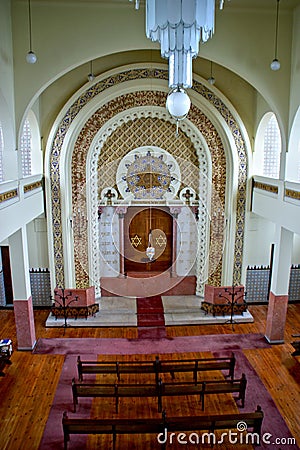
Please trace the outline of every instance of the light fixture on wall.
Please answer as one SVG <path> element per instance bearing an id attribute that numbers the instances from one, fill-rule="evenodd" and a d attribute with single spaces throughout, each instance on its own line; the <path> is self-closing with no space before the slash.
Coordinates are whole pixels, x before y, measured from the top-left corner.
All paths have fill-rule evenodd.
<path id="1" fill-rule="evenodd" d="M 95 79 L 95 76 L 93 72 L 93 61 L 90 61 L 90 71 L 88 75 L 88 81 L 91 82 Z"/>
<path id="2" fill-rule="evenodd" d="M 31 14 L 31 2 L 32 1 L 28 0 L 28 15 L 29 33 L 29 51 L 26 56 L 26 59 L 27 63 L 32 64 L 36 63 L 37 59 L 37 58 L 36 54 L 32 51 L 32 33 Z"/>
<path id="3" fill-rule="evenodd" d="M 207 81 L 212 85 L 216 84 L 215 83 L 215 78 L 213 77 L 212 66 L 212 60 L 210 63 L 210 76 Z"/>
<path id="4" fill-rule="evenodd" d="M 280 69 L 280 63 L 277 57 L 278 38 L 278 32 L 279 14 L 279 4 L 280 0 L 277 0 L 276 11 L 276 15 L 275 34 L 275 41 L 274 58 L 270 65 L 270 66 L 273 71 L 276 71 Z"/>
<path id="5" fill-rule="evenodd" d="M 199 52 L 199 42 L 205 42 L 212 37 L 214 30 L 215 6 L 215 0 L 146 0 L 146 34 L 149 39 L 159 42 L 161 46 L 161 56 L 169 60 L 169 87 L 171 90 L 168 96 L 166 106 L 171 116 L 178 122 L 178 117 L 186 117 L 190 106 L 190 101 L 187 101 L 188 94 L 185 90 L 192 87 L 192 59 L 196 58 Z M 180 102 L 182 102 L 182 110 L 180 115 L 174 115 L 171 106 L 176 105 L 176 112 L 178 112 Z M 219 0 L 219 6 L 222 10 L 224 0 Z"/>

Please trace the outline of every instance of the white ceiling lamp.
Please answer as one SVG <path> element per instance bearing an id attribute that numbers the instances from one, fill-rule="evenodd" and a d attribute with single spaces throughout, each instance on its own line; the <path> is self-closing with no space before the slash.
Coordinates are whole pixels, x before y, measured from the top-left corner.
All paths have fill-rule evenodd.
<path id="1" fill-rule="evenodd" d="M 29 32 L 29 51 L 26 56 L 26 59 L 27 63 L 32 64 L 36 63 L 37 59 L 37 58 L 36 54 L 32 51 L 32 32 L 31 27 L 32 29 L 31 20 L 31 5 L 30 0 L 28 0 L 28 14 Z"/>
<path id="2" fill-rule="evenodd" d="M 212 62 L 211 60 L 210 67 L 210 76 L 207 81 L 212 85 L 216 84 L 215 83 L 215 78 L 213 77 L 212 68 Z"/>
<path id="3" fill-rule="evenodd" d="M 276 15 L 275 34 L 275 43 L 274 58 L 270 65 L 270 66 L 273 71 L 276 71 L 280 69 L 280 63 L 277 57 L 278 38 L 278 33 L 279 15 L 279 4 L 280 0 L 277 0 L 276 11 Z"/>
<path id="4" fill-rule="evenodd" d="M 93 72 L 93 65 L 91 60 L 90 62 L 90 71 L 88 75 L 88 81 L 91 82 L 95 79 L 95 76 Z"/>
<path id="5" fill-rule="evenodd" d="M 179 121 L 183 120 L 187 117 L 190 107 L 191 103 L 190 99 L 188 95 L 184 89 L 178 86 L 178 87 L 171 90 L 167 96 L 166 105 L 167 110 L 170 114 L 176 121 L 176 137 L 179 133 Z"/>
<path id="6" fill-rule="evenodd" d="M 191 102 L 185 89 L 192 88 L 192 59 L 196 58 L 199 52 L 199 42 L 205 43 L 214 34 L 215 8 L 215 0 L 146 0 L 146 36 L 153 41 L 160 43 L 161 49 L 161 56 L 169 60 L 169 87 L 171 90 L 168 96 L 166 105 L 168 110 L 171 115 L 177 122 L 177 130 L 178 128 L 178 122 L 187 116 Z M 223 8 L 224 0 L 219 0 L 219 9 Z M 139 2 L 135 1 L 137 9 L 139 6 Z M 177 115 L 174 115 L 174 109 Z"/>

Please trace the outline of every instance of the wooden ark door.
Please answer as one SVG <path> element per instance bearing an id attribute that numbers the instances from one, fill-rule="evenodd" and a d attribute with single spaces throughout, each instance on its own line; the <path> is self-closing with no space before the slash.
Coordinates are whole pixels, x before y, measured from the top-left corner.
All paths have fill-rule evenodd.
<path id="1" fill-rule="evenodd" d="M 162 272 L 167 270 L 172 264 L 172 245 L 173 237 L 172 233 L 173 225 L 173 220 L 171 215 L 167 212 L 166 208 L 153 207 L 149 208 L 143 207 L 129 207 L 125 218 L 124 229 L 125 251 L 125 272 Z M 155 256 L 151 262 L 146 255 L 146 249 L 148 246 L 148 241 L 150 228 L 152 232 L 152 240 L 151 244 L 155 249 Z"/>

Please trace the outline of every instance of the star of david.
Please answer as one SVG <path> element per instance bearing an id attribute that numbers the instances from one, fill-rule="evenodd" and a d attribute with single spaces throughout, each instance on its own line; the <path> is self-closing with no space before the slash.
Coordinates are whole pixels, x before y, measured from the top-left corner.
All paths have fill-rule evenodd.
<path id="1" fill-rule="evenodd" d="M 139 244 L 140 246 L 142 242 L 141 237 L 140 237 L 137 235 L 136 235 L 132 238 L 131 239 L 131 243 L 135 248 L 139 246 Z"/>
<path id="2" fill-rule="evenodd" d="M 166 237 L 162 236 L 164 235 L 159 235 L 155 240 L 157 245 L 160 247 L 163 247 L 161 246 L 166 245 Z"/>

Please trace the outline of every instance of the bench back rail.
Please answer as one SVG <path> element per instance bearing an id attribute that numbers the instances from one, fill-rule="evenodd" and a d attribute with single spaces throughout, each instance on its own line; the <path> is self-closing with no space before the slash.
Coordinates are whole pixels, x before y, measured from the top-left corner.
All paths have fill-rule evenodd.
<path id="1" fill-rule="evenodd" d="M 162 418 L 158 418 L 126 419 L 128 418 L 118 419 L 114 418 L 104 419 L 69 418 L 66 412 L 63 413 L 62 423 L 64 436 L 64 450 L 67 450 L 68 443 L 70 439 L 70 434 L 113 434 L 113 449 L 115 450 L 116 440 L 116 436 L 122 434 L 143 434 L 154 433 L 158 436 L 161 433 L 166 436 L 168 432 L 208 431 L 209 433 L 213 433 L 217 430 L 223 430 L 236 429 L 238 422 L 244 421 L 247 425 L 247 430 L 252 429 L 256 436 L 259 445 L 262 422 L 264 416 L 260 406 L 257 406 L 256 412 L 198 416 L 189 416 L 173 417 L 167 418 L 165 411 L 162 414 Z M 161 440 L 162 447 L 165 448 L 166 440 Z"/>
<path id="2" fill-rule="evenodd" d="M 204 399 L 207 394 L 235 393 L 239 394 L 238 398 L 244 406 L 247 381 L 244 373 L 240 379 L 234 380 L 203 381 L 199 383 L 188 382 L 172 383 L 163 383 L 161 379 L 155 384 L 107 384 L 85 383 L 76 383 L 74 377 L 72 381 L 72 387 L 74 411 L 75 413 L 79 397 L 84 397 L 115 398 L 115 409 L 117 414 L 119 410 L 119 399 L 133 397 L 151 397 L 157 398 L 158 410 L 160 413 L 162 410 L 162 399 L 166 396 L 179 396 L 198 395 L 202 406 L 202 410 L 204 410 Z"/>
<path id="3" fill-rule="evenodd" d="M 198 373 L 203 371 L 222 370 L 227 370 L 228 372 L 227 377 L 234 378 L 235 360 L 234 352 L 230 357 L 210 358 L 175 360 L 160 360 L 157 355 L 154 361 L 120 361 L 111 362 L 105 361 L 82 361 L 79 355 L 77 361 L 78 375 L 79 381 L 83 381 L 83 374 L 115 374 L 119 382 L 120 380 L 121 374 L 155 374 L 155 380 L 157 383 L 162 373 L 170 373 L 173 380 L 175 377 L 175 373 L 189 372 L 193 373 L 193 379 L 196 383 L 198 379 Z"/>

